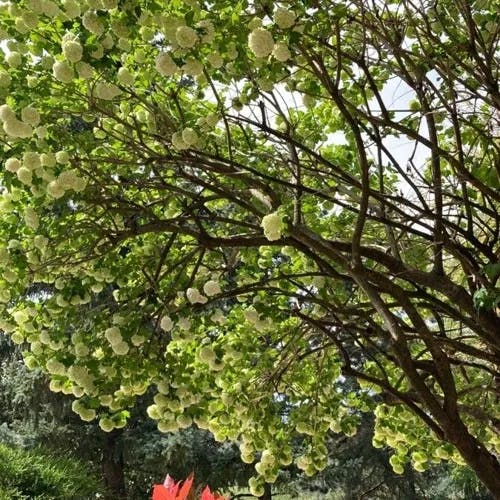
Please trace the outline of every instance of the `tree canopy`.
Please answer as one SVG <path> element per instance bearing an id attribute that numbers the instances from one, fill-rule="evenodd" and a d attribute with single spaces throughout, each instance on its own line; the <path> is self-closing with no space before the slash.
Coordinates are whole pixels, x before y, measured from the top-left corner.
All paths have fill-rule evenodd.
<path id="1" fill-rule="evenodd" d="M 0 5 L 0 119 L 3 126 L 0 210 L 0 327 L 26 349 L 25 362 L 50 373 L 52 390 L 75 395 L 73 409 L 85 420 L 97 419 L 106 432 L 124 426 L 136 398 L 152 387 L 156 393 L 147 413 L 165 433 L 196 424 L 211 431 L 218 440 L 239 440 L 243 460 L 256 463 L 251 488 L 258 497 L 283 466 L 294 460 L 290 443 L 296 434 L 304 435 L 308 444 L 295 463 L 311 475 L 327 466 L 325 439 L 329 431 L 355 434 L 360 411 L 376 415 L 374 446 L 393 448 L 392 467 L 401 474 L 409 462 L 419 471 L 442 459 L 468 464 L 493 494 L 500 496 L 498 389 L 500 350 L 499 230 L 500 174 L 498 55 L 500 32 L 496 2 L 484 0 L 237 1 L 73 0 L 21 0 Z"/>

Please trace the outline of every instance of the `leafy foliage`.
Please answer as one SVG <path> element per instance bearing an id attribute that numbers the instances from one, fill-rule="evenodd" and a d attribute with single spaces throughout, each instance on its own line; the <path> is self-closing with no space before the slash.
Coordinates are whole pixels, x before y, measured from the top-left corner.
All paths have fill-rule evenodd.
<path id="1" fill-rule="evenodd" d="M 95 498 L 97 493 L 102 492 L 103 488 L 99 481 L 79 462 L 74 459 L 55 458 L 44 453 L 40 450 L 30 451 L 8 447 L 0 443 L 0 498 L 17 499 L 48 499 L 65 498 L 84 499 Z"/>

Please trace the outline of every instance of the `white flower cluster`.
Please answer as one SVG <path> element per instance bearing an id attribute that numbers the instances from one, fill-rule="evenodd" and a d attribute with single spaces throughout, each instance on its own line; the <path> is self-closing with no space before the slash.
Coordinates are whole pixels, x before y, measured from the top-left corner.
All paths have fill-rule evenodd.
<path id="1" fill-rule="evenodd" d="M 105 332 L 105 336 L 112 348 L 115 354 L 120 355 L 126 355 L 129 351 L 129 345 L 124 341 L 120 329 L 116 326 L 108 328 Z"/>
<path id="2" fill-rule="evenodd" d="M 56 3 L 51 0 L 43 0 L 41 3 L 42 13 L 46 15 L 51 18 L 55 17 L 59 14 L 60 10 Z"/>
<path id="3" fill-rule="evenodd" d="M 33 134 L 33 129 L 31 125 L 22 121 L 17 119 L 16 115 L 9 105 L 5 104 L 0 107 L 0 119 L 3 123 L 3 128 L 6 134 L 12 137 L 19 138 L 30 138 Z"/>
<path id="4" fill-rule="evenodd" d="M 201 38 L 202 42 L 206 43 L 210 43 L 213 41 L 215 34 L 215 30 L 213 24 L 213 23 L 208 20 L 201 20 L 201 21 L 197 23 L 197 28 L 201 29 L 202 33 L 203 31 Z"/>
<path id="5" fill-rule="evenodd" d="M 94 90 L 94 94 L 100 99 L 105 100 L 111 100 L 118 96 L 122 91 L 115 85 L 111 83 L 98 82 L 95 86 Z"/>
<path id="6" fill-rule="evenodd" d="M 61 44 L 63 54 L 68 61 L 72 63 L 77 63 L 82 59 L 83 53 L 83 48 L 80 43 L 75 38 L 63 40 L 62 45 Z"/>
<path id="7" fill-rule="evenodd" d="M 280 7 L 275 11 L 274 16 L 274 21 L 277 26 L 282 29 L 286 29 L 292 27 L 294 24 L 296 19 L 296 15 L 293 11 Z"/>
<path id="8" fill-rule="evenodd" d="M 155 66 L 157 71 L 162 75 L 168 77 L 174 75 L 178 68 L 173 60 L 170 55 L 162 51 L 155 59 Z"/>
<path id="9" fill-rule="evenodd" d="M 75 75 L 72 67 L 65 61 L 56 61 L 52 67 L 53 74 L 55 78 L 59 81 L 63 83 L 70 83 L 73 79 Z"/>
<path id="10" fill-rule="evenodd" d="M 160 328 L 166 332 L 167 332 L 171 331 L 174 325 L 172 319 L 167 315 L 165 315 L 161 318 L 160 323 Z"/>
<path id="11" fill-rule="evenodd" d="M 172 145 L 175 150 L 180 151 L 187 149 L 188 149 L 188 146 L 184 141 L 182 137 L 182 133 L 180 132 L 176 132 L 172 134 L 171 139 Z"/>
<path id="12" fill-rule="evenodd" d="M 70 19 L 73 19 L 80 16 L 81 14 L 80 4 L 75 0 L 63 0 L 64 11 L 66 16 Z"/>
<path id="13" fill-rule="evenodd" d="M 258 332 L 263 332 L 269 329 L 272 325 L 272 321 L 268 318 L 262 319 L 260 314 L 252 307 L 250 307 L 243 312 L 245 319 L 255 327 Z"/>
<path id="14" fill-rule="evenodd" d="M 11 83 L 11 78 L 9 74 L 4 70 L 0 70 L 0 88 L 4 88 L 9 86 Z"/>
<path id="15" fill-rule="evenodd" d="M 222 67 L 224 63 L 224 60 L 220 54 L 216 53 L 210 53 L 212 54 L 208 54 L 206 58 L 209 63 L 213 68 L 218 69 Z"/>
<path id="16" fill-rule="evenodd" d="M 30 106 L 26 106 L 28 107 L 24 107 L 21 111 L 21 119 L 23 122 L 35 127 L 40 123 L 40 115 L 38 111 L 34 108 Z"/>
<path id="17" fill-rule="evenodd" d="M 82 420 L 87 421 L 92 421 L 96 416 L 96 411 L 93 409 L 86 408 L 80 400 L 75 400 L 72 404 L 72 410 L 79 415 Z"/>
<path id="18" fill-rule="evenodd" d="M 182 70 L 188 75 L 195 77 L 202 75 L 203 71 L 203 64 L 197 60 L 190 57 L 182 67 Z"/>
<path id="19" fill-rule="evenodd" d="M 251 50 L 257 58 L 263 58 L 269 56 L 272 52 L 274 48 L 274 41 L 271 33 L 267 30 L 259 27 L 254 29 L 249 35 L 248 39 L 248 43 Z"/>
<path id="20" fill-rule="evenodd" d="M 190 147 L 196 145 L 199 139 L 198 134 L 193 129 L 188 127 L 188 128 L 183 129 L 182 134 L 182 139 L 187 146 Z"/>
<path id="21" fill-rule="evenodd" d="M 134 77 L 130 71 L 126 68 L 125 67 L 121 67 L 118 71 L 117 76 L 118 81 L 124 85 L 128 86 L 132 86 L 134 83 L 135 78 Z"/>
<path id="22" fill-rule="evenodd" d="M 80 192 L 84 190 L 87 184 L 86 180 L 79 176 L 78 175 L 76 170 L 70 170 L 66 171 L 63 171 L 58 177 L 47 184 L 47 194 L 53 198 L 57 199 L 64 196 L 65 192 L 71 189 L 76 192 Z M 19 171 L 18 176 L 19 178 Z"/>
<path id="23" fill-rule="evenodd" d="M 20 53 L 16 51 L 11 52 L 5 56 L 5 60 L 6 62 L 10 67 L 15 68 L 19 67 L 22 63 L 22 57 Z"/>
<path id="24" fill-rule="evenodd" d="M 287 45 L 283 42 L 279 42 L 275 44 L 273 49 L 272 54 L 278 61 L 283 62 L 288 61 L 286 60 L 290 59 L 291 55 L 290 51 Z"/>
<path id="25" fill-rule="evenodd" d="M 207 297 L 201 294 L 198 289 L 194 288 L 188 288 L 186 292 L 186 296 L 188 300 L 191 304 L 195 304 L 197 303 L 204 304 L 208 301 Z"/>
<path id="26" fill-rule="evenodd" d="M 261 222 L 261 227 L 263 228 L 265 237 L 270 241 L 275 241 L 280 239 L 282 235 L 282 217 L 276 212 L 274 212 L 265 216 L 264 216 Z"/>
<path id="27" fill-rule="evenodd" d="M 50 358 L 46 363 L 46 369 L 47 369 L 49 373 L 56 375 L 65 375 L 66 373 L 66 369 L 65 365 L 56 359 L 54 358 Z"/>
<path id="28" fill-rule="evenodd" d="M 83 366 L 77 365 L 73 365 L 68 368 L 67 373 L 68 377 L 71 381 L 84 388 L 87 393 L 91 393 L 95 391 L 94 380 L 94 376 Z"/>
<path id="29" fill-rule="evenodd" d="M 17 173 L 17 171 L 21 168 L 22 164 L 20 160 L 16 158 L 10 158 L 6 160 L 5 165 L 5 169 L 13 173 Z"/>
<path id="30" fill-rule="evenodd" d="M 82 23 L 85 28 L 92 33 L 99 36 L 103 34 L 104 30 L 104 27 L 98 16 L 96 12 L 89 9 L 82 17 Z"/>
<path id="31" fill-rule="evenodd" d="M 93 77 L 93 73 L 94 73 L 93 67 L 87 63 L 81 61 L 76 64 L 76 69 L 80 78 L 85 79 L 89 79 Z"/>
<path id="32" fill-rule="evenodd" d="M 221 289 L 220 284 L 216 281 L 212 280 L 208 280 L 204 285 L 203 290 L 205 294 L 209 297 L 211 297 L 220 294 L 222 290 Z"/>
<path id="33" fill-rule="evenodd" d="M 193 29 L 187 26 L 179 26 L 176 31 L 175 36 L 176 40 L 180 47 L 185 48 L 191 48 L 198 42 L 199 38 L 197 32 Z"/>
<path id="34" fill-rule="evenodd" d="M 264 58 L 272 54 L 279 62 L 284 62 L 291 58 L 291 53 L 286 43 L 282 42 L 274 43 L 272 35 L 266 28 L 258 27 L 252 30 L 248 38 L 248 44 L 251 50 L 257 58 Z"/>
<path id="35" fill-rule="evenodd" d="M 39 226 L 39 217 L 37 213 L 33 208 L 29 207 L 25 208 L 24 218 L 26 225 L 26 226 L 34 230 L 37 230 Z"/>

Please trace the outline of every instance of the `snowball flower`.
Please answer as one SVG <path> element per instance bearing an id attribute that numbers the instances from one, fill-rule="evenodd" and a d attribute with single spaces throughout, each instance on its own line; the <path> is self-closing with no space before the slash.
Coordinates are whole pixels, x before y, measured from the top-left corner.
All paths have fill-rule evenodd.
<path id="1" fill-rule="evenodd" d="M 59 175 L 57 179 L 57 183 L 61 188 L 65 190 L 72 189 L 75 191 L 82 191 L 86 186 L 86 181 L 78 176 L 77 170 L 71 169 L 73 170 L 68 170 L 63 172 Z"/>
<path id="2" fill-rule="evenodd" d="M 27 207 L 25 211 L 24 218 L 26 225 L 30 228 L 34 230 L 38 229 L 39 225 L 39 217 L 35 210 L 31 207 Z"/>
<path id="3" fill-rule="evenodd" d="M 114 428 L 114 421 L 109 418 L 105 418 L 105 417 L 100 419 L 99 424 L 99 426 L 103 432 L 111 432 Z"/>
<path id="4" fill-rule="evenodd" d="M 255 16 L 248 24 L 248 28 L 251 30 L 262 27 L 262 21 L 260 18 L 256 17 Z"/>
<path id="5" fill-rule="evenodd" d="M 65 13 L 68 18 L 71 19 L 78 17 L 81 15 L 81 11 L 79 3 L 74 0 L 64 0 L 63 3 Z"/>
<path id="6" fill-rule="evenodd" d="M 25 167 L 21 167 L 16 173 L 18 178 L 23 184 L 27 185 L 31 185 L 32 181 L 32 173 L 29 169 Z"/>
<path id="7" fill-rule="evenodd" d="M 173 322 L 169 316 L 167 315 L 166 315 L 162 317 L 160 321 L 160 328 L 165 331 L 168 332 L 172 330 L 173 326 Z"/>
<path id="8" fill-rule="evenodd" d="M 247 321 L 253 324 L 255 324 L 260 320 L 260 316 L 258 312 L 253 308 L 249 308 L 244 311 L 244 316 Z"/>
<path id="9" fill-rule="evenodd" d="M 210 362 L 216 359 L 216 355 L 214 351 L 211 347 L 207 346 L 204 346 L 199 350 L 198 355 L 199 359 L 204 362 Z"/>
<path id="10" fill-rule="evenodd" d="M 96 415 L 96 411 L 93 409 L 81 409 L 79 413 L 80 418 L 84 421 L 90 422 L 91 421 L 95 419 Z"/>
<path id="11" fill-rule="evenodd" d="M 175 35 L 176 40 L 179 45 L 184 48 L 192 48 L 196 44 L 198 40 L 198 36 L 195 30 L 187 26 L 181 26 L 177 28 Z"/>
<path id="12" fill-rule="evenodd" d="M 156 69 L 161 75 L 169 77 L 173 75 L 176 71 L 178 69 L 177 66 L 169 54 L 162 52 L 156 57 L 155 61 L 155 65 Z"/>
<path id="13" fill-rule="evenodd" d="M 56 165 L 56 159 L 54 154 L 50 152 L 48 153 L 44 153 L 40 154 L 40 161 L 42 166 L 53 167 Z"/>
<path id="14" fill-rule="evenodd" d="M 28 151 L 28 152 L 24 153 L 23 158 L 23 166 L 27 168 L 32 171 L 40 167 L 41 165 L 40 156 L 38 153 Z"/>
<path id="15" fill-rule="evenodd" d="M 50 182 L 49 182 L 46 188 L 47 192 L 47 194 L 53 198 L 57 199 L 62 197 L 65 193 L 65 189 L 55 180 Z M 18 171 L 18 175 L 19 177 L 19 173 Z"/>
<path id="16" fill-rule="evenodd" d="M 45 0 L 42 5 L 43 5 L 43 13 L 52 18 L 59 14 L 59 9 L 58 7 L 53 1 L 49 0 Z"/>
<path id="17" fill-rule="evenodd" d="M 104 27 L 98 16 L 96 12 L 89 10 L 84 15 L 82 18 L 82 23 L 87 30 L 99 36 L 104 32 Z"/>
<path id="18" fill-rule="evenodd" d="M 88 79 L 92 78 L 94 70 L 93 70 L 92 66 L 87 63 L 81 61 L 76 65 L 76 69 L 80 78 L 84 79 Z"/>
<path id="19" fill-rule="evenodd" d="M 291 56 L 290 50 L 289 50 L 287 45 L 283 42 L 279 42 L 275 44 L 272 54 L 278 61 L 283 62 L 287 61 Z"/>
<path id="20" fill-rule="evenodd" d="M 131 337 L 131 341 L 133 345 L 137 347 L 141 345 L 145 342 L 146 338 L 145 337 L 140 335 L 135 334 Z"/>
<path id="21" fill-rule="evenodd" d="M 249 34 L 248 41 L 249 47 L 256 57 L 263 58 L 268 56 L 272 53 L 274 46 L 274 41 L 271 33 L 267 30 L 263 28 L 256 28 Z"/>
<path id="22" fill-rule="evenodd" d="M 182 139 L 187 146 L 191 146 L 196 144 L 198 141 L 198 134 L 191 128 L 185 128 L 182 132 Z"/>
<path id="23" fill-rule="evenodd" d="M 3 88 L 4 88 L 9 86 L 11 82 L 11 78 L 9 74 L 5 71 L 1 70 L 0 73 L 0 87 Z"/>
<path id="24" fill-rule="evenodd" d="M 218 282 L 213 280 L 211 280 L 206 282 L 203 288 L 204 293 L 209 297 L 216 295 L 221 293 L 221 288 Z"/>
<path id="25" fill-rule="evenodd" d="M 103 100 L 111 100 L 118 96 L 122 92 L 115 84 L 108 83 L 98 82 L 95 87 L 94 92 L 97 97 Z"/>
<path id="26" fill-rule="evenodd" d="M 204 296 L 195 288 L 188 288 L 186 292 L 186 296 L 189 302 L 193 304 L 197 303 L 201 303 L 202 304 L 206 303 L 208 299 Z"/>
<path id="27" fill-rule="evenodd" d="M 17 324 L 22 324 L 28 321 L 28 319 L 29 319 L 27 314 L 26 311 L 22 310 L 18 310 L 13 313 L 12 316 L 14 320 Z"/>
<path id="28" fill-rule="evenodd" d="M 59 81 L 63 83 L 69 83 L 73 80 L 74 76 L 74 72 L 71 66 L 67 62 L 63 61 L 58 61 L 53 64 L 52 69 L 54 77 Z"/>
<path id="29" fill-rule="evenodd" d="M 62 150 L 57 152 L 56 151 L 55 158 L 58 164 L 66 164 L 68 163 L 70 159 L 69 154 L 65 151 Z"/>
<path id="30" fill-rule="evenodd" d="M 173 148 L 179 151 L 186 149 L 189 147 L 184 141 L 180 132 L 174 132 L 176 133 L 172 134 L 171 140 Z"/>
<path id="31" fill-rule="evenodd" d="M 9 105 L 5 104 L 4 104 L 0 106 L 0 120 L 2 121 L 6 121 L 16 119 L 16 116 L 14 112 Z"/>
<path id="32" fill-rule="evenodd" d="M 183 64 L 182 70 L 187 74 L 194 77 L 201 75 L 203 72 L 203 64 L 198 61 L 194 59 L 188 59 L 184 65 Z"/>
<path id="33" fill-rule="evenodd" d="M 83 48 L 80 43 L 76 40 L 67 40 L 62 43 L 62 51 L 65 57 L 69 62 L 74 63 L 79 62 L 82 58 L 83 52 Z"/>
<path id="34" fill-rule="evenodd" d="M 126 342 L 122 341 L 121 341 L 111 345 L 112 349 L 116 355 L 126 355 L 129 351 L 129 346 Z"/>
<path id="35" fill-rule="evenodd" d="M 129 86 L 133 85 L 134 83 L 134 77 L 127 68 L 123 67 L 122 67 L 118 70 L 117 77 L 118 81 L 123 84 Z"/>
<path id="36" fill-rule="evenodd" d="M 223 57 L 216 53 L 211 53 L 206 58 L 209 63 L 213 68 L 217 69 L 222 67 L 224 62 Z"/>
<path id="37" fill-rule="evenodd" d="M 106 338 L 110 344 L 115 344 L 123 341 L 120 329 L 117 327 L 111 327 L 107 329 L 106 328 L 105 335 Z"/>
<path id="38" fill-rule="evenodd" d="M 263 217 L 261 224 L 262 229 L 263 227 L 265 237 L 270 241 L 274 241 L 280 239 L 282 235 L 281 228 L 282 220 L 280 215 L 276 211 Z"/>
<path id="39" fill-rule="evenodd" d="M 60 375 L 64 375 L 66 372 L 66 368 L 64 364 L 54 358 L 50 358 L 46 363 L 46 368 L 51 374 Z"/>
<path id="40" fill-rule="evenodd" d="M 33 134 L 33 130 L 31 126 L 21 121 L 16 119 L 4 121 L 3 128 L 6 134 L 12 137 L 25 138 L 30 138 Z"/>
<path id="41" fill-rule="evenodd" d="M 15 173 L 20 169 L 22 165 L 20 160 L 16 158 L 10 158 L 6 160 L 5 165 L 5 169 L 11 172 Z"/>
<path id="42" fill-rule="evenodd" d="M 4 271 L 3 276 L 4 280 L 8 282 L 9 283 L 14 283 L 16 282 L 18 278 L 17 274 L 13 271 L 9 269 L 8 269 Z"/>
<path id="43" fill-rule="evenodd" d="M 215 30 L 212 22 L 211 22 L 207 20 L 203 20 L 197 23 L 197 27 L 201 29 L 203 33 L 202 37 L 202 41 L 206 43 L 208 43 L 212 42 L 215 34 Z"/>
<path id="44" fill-rule="evenodd" d="M 21 110 L 21 117 L 22 121 L 28 124 L 33 126 L 37 126 L 40 122 L 40 114 L 35 108 L 28 106 Z"/>
<path id="45" fill-rule="evenodd" d="M 287 9 L 280 7 L 275 11 L 274 16 L 274 21 L 280 28 L 285 29 L 289 28 L 294 25 L 296 17 L 295 13 Z"/>
<path id="46" fill-rule="evenodd" d="M 5 60 L 7 64 L 11 67 L 16 68 L 20 66 L 22 62 L 22 57 L 20 53 L 18 52 L 11 52 L 5 56 Z"/>

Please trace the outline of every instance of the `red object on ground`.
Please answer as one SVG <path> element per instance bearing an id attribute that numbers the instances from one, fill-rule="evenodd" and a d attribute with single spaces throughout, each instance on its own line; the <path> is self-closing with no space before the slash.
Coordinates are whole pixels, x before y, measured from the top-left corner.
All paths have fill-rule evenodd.
<path id="1" fill-rule="evenodd" d="M 175 481 L 168 473 L 163 484 L 164 485 L 154 484 L 152 500 L 186 500 L 191 490 L 195 475 L 191 474 L 182 485 L 182 481 L 175 482 Z M 202 493 L 200 500 L 227 500 L 227 498 L 211 492 L 209 486 L 206 486 Z"/>
<path id="2" fill-rule="evenodd" d="M 186 500 L 192 486 L 194 479 L 194 475 L 192 474 L 182 483 L 183 481 L 175 482 L 168 474 L 163 485 L 154 485 L 152 500 Z"/>
<path id="3" fill-rule="evenodd" d="M 211 492 L 209 486 L 206 486 L 202 493 L 201 498 L 200 500 L 226 500 L 226 498 L 222 496 L 217 495 Z"/>

